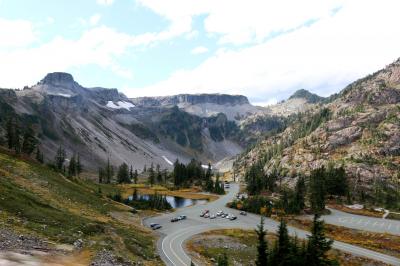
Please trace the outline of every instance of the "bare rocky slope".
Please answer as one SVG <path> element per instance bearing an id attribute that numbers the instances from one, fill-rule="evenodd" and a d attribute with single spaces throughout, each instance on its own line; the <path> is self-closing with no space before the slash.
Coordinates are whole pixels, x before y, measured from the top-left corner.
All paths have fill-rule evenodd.
<path id="1" fill-rule="evenodd" d="M 258 107 L 251 105 L 246 97 L 241 95 L 211 94 L 186 94 L 162 97 L 146 97 L 130 99 L 115 89 L 97 88 L 86 88 L 77 83 L 70 74 L 57 72 L 49 74 L 35 85 L 21 90 L 0 89 L 0 143 L 5 144 L 6 126 L 11 117 L 16 117 L 21 128 L 32 127 L 40 142 L 40 148 L 44 153 L 46 162 L 52 161 L 59 146 L 65 147 L 68 158 L 74 153 L 78 153 L 87 170 L 95 170 L 109 159 L 114 166 L 124 162 L 140 170 L 147 164 L 158 164 L 163 168 L 170 168 L 176 158 L 187 163 L 192 157 L 205 163 L 216 163 L 224 159 L 233 157 L 240 153 L 251 144 L 270 132 L 282 131 L 287 125 L 287 117 L 291 114 L 305 111 L 318 105 L 314 102 L 309 102 L 310 93 L 303 91 L 290 99 L 275 106 L 265 107 Z"/>
<path id="2" fill-rule="evenodd" d="M 285 130 L 260 142 L 239 158 L 237 165 L 244 169 L 248 166 L 258 162 L 264 165 L 264 171 L 269 172 L 276 168 L 284 179 L 292 184 L 299 173 L 308 174 L 311 170 L 330 163 L 344 166 L 349 179 L 351 188 L 354 194 L 363 197 L 374 188 L 374 193 L 368 193 L 369 197 L 378 197 L 390 199 L 391 191 L 397 187 L 400 173 L 400 59 L 385 68 L 353 83 L 346 87 L 341 93 L 330 98 L 328 102 L 317 104 L 302 115 L 297 115 Z M 375 195 L 383 192 L 383 196 Z"/>
<path id="3" fill-rule="evenodd" d="M 22 90 L 0 89 L 0 141 L 5 142 L 5 129 L 7 121 L 10 117 L 18 117 L 19 123 L 22 127 L 32 126 L 37 134 L 40 141 L 40 147 L 44 153 L 46 161 L 52 160 L 59 145 L 65 147 L 68 157 L 75 153 L 79 153 L 84 164 L 94 170 L 109 158 L 114 165 L 125 162 L 140 170 L 145 164 L 155 163 L 167 168 L 178 158 L 182 161 L 187 161 L 193 158 L 199 159 L 205 163 L 218 161 L 224 158 L 238 154 L 242 151 L 237 135 L 239 130 L 234 123 L 228 120 L 225 115 L 221 114 L 204 118 L 190 114 L 181 109 L 170 106 L 142 106 L 130 100 L 116 89 L 94 88 L 86 88 L 78 84 L 69 73 L 51 73 L 33 87 L 26 87 Z M 232 100 L 247 101 L 247 98 L 232 96 Z"/>

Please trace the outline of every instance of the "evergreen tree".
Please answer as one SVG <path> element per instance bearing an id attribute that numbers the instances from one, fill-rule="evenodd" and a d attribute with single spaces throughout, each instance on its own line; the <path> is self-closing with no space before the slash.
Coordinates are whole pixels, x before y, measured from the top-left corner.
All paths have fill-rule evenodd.
<path id="1" fill-rule="evenodd" d="M 158 183 L 161 183 L 162 181 L 162 174 L 160 170 L 160 166 L 161 165 L 157 164 L 156 169 L 156 178 Z"/>
<path id="2" fill-rule="evenodd" d="M 133 169 L 132 164 L 130 167 L 129 173 L 129 177 L 132 182 L 134 178 Z"/>
<path id="3" fill-rule="evenodd" d="M 11 117 L 7 122 L 6 128 L 7 128 L 6 136 L 8 145 L 8 148 L 11 149 L 14 147 L 14 143 L 15 135 L 14 129 L 15 129 L 13 120 Z"/>
<path id="4" fill-rule="evenodd" d="M 69 162 L 68 169 L 68 176 L 73 177 L 71 176 L 76 176 L 77 172 L 77 168 L 75 153 L 71 158 Z"/>
<path id="5" fill-rule="evenodd" d="M 134 182 L 134 184 L 137 184 L 138 180 L 138 171 L 135 169 L 133 178 Z"/>
<path id="6" fill-rule="evenodd" d="M 286 223 L 282 217 L 281 219 L 278 231 L 278 238 L 276 242 L 275 241 L 275 246 L 273 251 L 271 255 L 271 265 L 289 265 L 289 259 L 291 255 L 291 244 Z"/>
<path id="7" fill-rule="evenodd" d="M 326 238 L 324 231 L 324 221 L 320 220 L 318 215 L 314 216 L 313 224 L 311 230 L 312 235 L 308 237 L 308 242 L 306 252 L 306 261 L 305 265 L 316 266 L 332 265 L 332 261 L 327 258 L 327 253 L 330 249 L 332 245 L 333 241 Z"/>
<path id="8" fill-rule="evenodd" d="M 14 142 L 13 147 L 16 154 L 19 154 L 21 151 L 21 130 L 19 125 L 16 121 L 15 123 L 14 136 Z"/>
<path id="9" fill-rule="evenodd" d="M 162 174 L 163 176 L 163 181 L 166 185 L 168 176 L 167 170 L 168 169 L 164 169 Z"/>
<path id="10" fill-rule="evenodd" d="M 208 167 L 205 174 L 205 184 L 204 189 L 209 192 L 212 192 L 214 189 L 214 183 L 212 179 L 212 168 L 210 163 L 208 163 Z"/>
<path id="11" fill-rule="evenodd" d="M 262 166 L 259 164 L 255 164 L 250 167 L 250 168 L 245 174 L 245 179 L 247 183 L 247 189 L 250 195 L 254 195 L 259 193 L 262 190 L 263 186 L 262 180 L 263 178 L 263 173 Z"/>
<path id="12" fill-rule="evenodd" d="M 326 193 L 325 182 L 325 169 L 326 168 L 322 167 L 312 171 L 310 177 L 310 201 L 313 212 L 318 214 L 323 212 L 325 209 L 325 197 Z"/>
<path id="13" fill-rule="evenodd" d="M 83 166 L 81 162 L 79 153 L 78 153 L 76 161 L 76 174 L 79 176 L 82 172 L 83 170 Z"/>
<path id="14" fill-rule="evenodd" d="M 118 183 L 130 183 L 129 174 L 129 169 L 127 164 L 125 163 L 124 163 L 119 166 L 119 167 L 117 175 Z"/>
<path id="15" fill-rule="evenodd" d="M 266 238 L 267 233 L 265 229 L 264 228 L 264 217 L 261 217 L 261 219 L 260 223 L 257 227 L 256 232 L 258 238 L 257 253 L 257 257 L 255 263 L 258 266 L 267 266 L 269 265 L 268 260 L 268 244 Z"/>
<path id="16" fill-rule="evenodd" d="M 44 163 L 44 159 L 43 154 L 39 148 L 36 149 L 36 154 L 35 158 L 38 162 L 43 163 Z"/>
<path id="17" fill-rule="evenodd" d="M 336 168 L 334 167 L 333 163 L 330 163 L 326 171 L 326 189 L 328 194 L 332 195 L 343 196 L 347 195 L 348 191 L 348 184 L 346 175 L 345 170 L 343 166 Z"/>
<path id="18" fill-rule="evenodd" d="M 64 164 L 66 156 L 66 154 L 65 149 L 61 146 L 60 145 L 56 153 L 55 160 L 55 165 L 57 170 L 62 171 L 63 171 L 63 168 L 65 173 Z"/>
<path id="19" fill-rule="evenodd" d="M 111 183 L 111 181 L 114 175 L 114 168 L 111 164 L 109 158 L 108 158 L 106 167 L 105 172 L 106 183 Z"/>
<path id="20" fill-rule="evenodd" d="M 153 164 L 152 162 L 150 169 L 149 167 L 149 182 L 151 186 L 153 186 L 155 182 L 155 174 Z"/>
<path id="21" fill-rule="evenodd" d="M 105 172 L 103 168 L 99 168 L 98 171 L 98 181 L 100 184 L 104 182 L 105 180 Z"/>
<path id="22" fill-rule="evenodd" d="M 230 265 L 228 263 L 228 258 L 226 253 L 224 252 L 222 255 L 218 256 L 217 262 L 217 266 L 226 266 Z"/>
<path id="23" fill-rule="evenodd" d="M 31 155 L 35 149 L 38 142 L 34 134 L 32 127 L 28 126 L 25 130 L 23 136 L 22 148 L 22 152 L 28 155 Z"/>
<path id="24" fill-rule="evenodd" d="M 217 194 L 224 194 L 225 192 L 224 190 L 224 186 L 222 182 L 220 182 L 220 176 L 218 172 L 216 175 L 216 180 L 214 186 L 213 192 Z"/>
<path id="25" fill-rule="evenodd" d="M 305 203 L 306 189 L 305 180 L 303 176 L 300 176 L 296 184 L 295 191 L 295 201 L 297 209 L 297 213 L 301 212 L 305 207 Z"/>

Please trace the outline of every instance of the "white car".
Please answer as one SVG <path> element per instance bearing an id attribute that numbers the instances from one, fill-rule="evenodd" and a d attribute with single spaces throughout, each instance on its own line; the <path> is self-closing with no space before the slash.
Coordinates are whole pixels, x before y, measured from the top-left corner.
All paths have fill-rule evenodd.
<path id="1" fill-rule="evenodd" d="M 216 215 L 212 214 L 211 216 L 210 214 L 210 219 L 215 219 L 216 217 Z"/>
<path id="2" fill-rule="evenodd" d="M 218 216 L 220 216 L 224 214 L 223 211 L 219 211 L 215 214 Z"/>
<path id="3" fill-rule="evenodd" d="M 204 218 L 210 218 L 210 214 L 208 213 L 207 212 L 204 216 Z"/>

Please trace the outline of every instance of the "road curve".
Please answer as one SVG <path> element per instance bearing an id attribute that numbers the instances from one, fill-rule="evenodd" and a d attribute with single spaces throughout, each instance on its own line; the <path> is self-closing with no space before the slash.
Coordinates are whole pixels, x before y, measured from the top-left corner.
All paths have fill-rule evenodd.
<path id="1" fill-rule="evenodd" d="M 160 223 L 163 227 L 159 231 L 161 237 L 157 244 L 159 253 L 166 265 L 181 266 L 189 266 L 191 260 L 184 250 L 184 242 L 188 239 L 195 235 L 209 230 L 229 228 L 251 229 L 255 229 L 260 220 L 260 215 L 250 214 L 246 216 L 241 216 L 238 211 L 225 207 L 226 203 L 232 200 L 240 188 L 237 184 L 232 184 L 228 193 L 217 200 L 203 205 L 197 205 L 179 209 L 175 212 L 145 219 L 144 224 L 148 226 L 151 223 Z M 332 246 L 339 250 L 356 255 L 380 261 L 392 265 L 400 265 L 400 259 L 356 246 L 337 241 L 335 241 Z M 211 213 L 215 213 L 220 210 L 236 215 L 239 219 L 232 221 L 219 217 L 215 219 L 208 219 L 200 217 L 199 215 L 203 209 L 208 209 Z M 309 232 L 292 227 L 288 227 L 289 233 L 300 238 L 306 238 Z M 269 231 L 276 232 L 279 223 L 271 219 L 265 218 L 265 228 Z M 182 214 L 187 215 L 188 219 L 171 224 L 170 219 Z"/>

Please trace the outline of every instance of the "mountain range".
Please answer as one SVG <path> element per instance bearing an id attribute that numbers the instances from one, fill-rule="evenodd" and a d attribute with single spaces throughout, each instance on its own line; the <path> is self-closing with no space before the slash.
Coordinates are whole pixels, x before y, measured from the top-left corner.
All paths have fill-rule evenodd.
<path id="1" fill-rule="evenodd" d="M 300 106 L 305 109 L 304 100 L 296 97 L 273 107 L 261 107 L 252 105 L 244 95 L 200 94 L 194 95 L 186 94 L 162 97 L 154 97 L 128 98 L 117 90 L 98 87 L 88 88 L 82 86 L 68 73 L 57 72 L 48 74 L 34 86 L 26 87 L 21 90 L 0 89 L 0 108 L 4 115 L 0 119 L 0 141 L 5 142 L 7 117 L 16 116 L 22 125 L 31 126 L 37 134 L 46 161 L 52 161 L 59 146 L 64 147 L 68 156 L 77 153 L 89 170 L 94 170 L 109 159 L 115 166 L 123 162 L 138 169 L 150 164 L 158 164 L 164 168 L 169 168 L 176 159 L 187 162 L 193 157 L 205 163 L 214 163 L 241 153 L 250 143 L 254 143 L 262 133 L 280 127 L 285 122 L 280 113 L 288 114 L 299 111 Z M 294 101 L 300 101 L 301 105 L 291 109 L 284 106 L 293 106 Z"/>
<path id="2" fill-rule="evenodd" d="M 368 198 L 374 201 L 386 201 L 390 204 L 393 189 L 396 189 L 400 176 L 400 59 L 383 69 L 356 81 L 345 88 L 338 94 L 325 99 L 307 96 L 308 92 L 300 91 L 293 95 L 306 98 L 318 104 L 306 111 L 295 116 L 283 131 L 261 140 L 238 159 L 237 164 L 240 169 L 247 169 L 248 165 L 260 164 L 266 173 L 277 171 L 282 181 L 290 186 L 294 185 L 299 175 L 310 174 L 311 170 L 324 166 L 333 165 L 337 167 L 344 166 L 351 190 L 354 195 L 364 199 Z"/>

